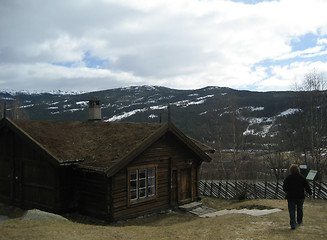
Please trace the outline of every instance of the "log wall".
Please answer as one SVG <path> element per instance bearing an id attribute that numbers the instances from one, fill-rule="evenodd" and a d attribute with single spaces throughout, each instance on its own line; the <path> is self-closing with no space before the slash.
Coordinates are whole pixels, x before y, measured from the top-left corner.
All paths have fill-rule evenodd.
<path id="1" fill-rule="evenodd" d="M 78 169 L 75 174 L 76 198 L 78 205 L 78 210 L 82 213 L 96 217 L 107 218 L 108 213 L 107 204 L 106 179 L 104 173 L 91 172 L 79 169 Z"/>
<path id="2" fill-rule="evenodd" d="M 196 183 L 191 191 L 194 199 L 199 192 L 195 189 L 198 187 L 195 178 L 197 178 L 196 169 L 199 168 L 199 164 L 190 165 L 190 162 L 196 163 L 196 157 L 178 140 L 171 135 L 167 134 L 142 153 L 125 168 L 112 177 L 112 210 L 113 218 L 117 219 L 130 217 L 169 208 L 173 203 L 173 195 L 178 195 L 177 190 L 179 182 L 175 183 L 175 189 L 172 183 L 171 179 L 173 179 L 173 170 L 176 174 L 181 169 L 189 168 L 193 175 L 192 183 Z M 142 168 L 145 166 L 151 166 L 156 165 L 157 175 L 156 197 L 134 202 L 130 202 L 128 195 L 128 168 Z M 175 178 L 178 182 L 179 177 L 175 176 Z"/>
<path id="3" fill-rule="evenodd" d="M 71 170 L 67 168 L 60 168 L 54 164 L 54 160 L 42 149 L 36 144 L 23 134 L 12 130 L 9 128 L 5 127 L 0 130 L 0 144 L 1 148 L 0 155 L 0 199 L 5 202 L 11 204 L 24 208 L 37 208 L 54 212 L 60 212 L 72 205 L 66 201 L 72 198 L 72 194 L 73 181 L 66 178 L 61 178 L 64 173 Z M 66 176 L 72 176 L 68 172 Z"/>

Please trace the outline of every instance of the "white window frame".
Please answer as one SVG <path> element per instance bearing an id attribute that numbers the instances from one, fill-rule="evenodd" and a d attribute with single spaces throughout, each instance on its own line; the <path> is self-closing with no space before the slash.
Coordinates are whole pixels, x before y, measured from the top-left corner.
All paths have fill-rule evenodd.
<path id="1" fill-rule="evenodd" d="M 132 168 L 128 169 L 128 196 L 129 202 L 136 202 L 155 198 L 157 195 L 157 167 L 152 165 L 150 166 L 145 166 L 136 168 Z"/>
<path id="2" fill-rule="evenodd" d="M 138 170 L 132 170 L 130 171 L 129 172 L 129 192 L 130 200 L 137 200 L 138 198 Z M 135 189 L 130 186 L 132 186 L 131 182 L 135 182 Z M 132 194 L 130 193 L 135 192 L 135 197 L 132 198 Z M 135 174 L 135 178 L 132 178 L 132 172 L 134 176 Z"/>

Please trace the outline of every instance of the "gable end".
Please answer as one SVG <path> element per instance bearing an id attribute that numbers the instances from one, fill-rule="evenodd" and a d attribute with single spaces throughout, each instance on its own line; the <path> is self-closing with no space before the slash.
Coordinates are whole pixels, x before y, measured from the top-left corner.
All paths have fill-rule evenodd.
<path id="1" fill-rule="evenodd" d="M 175 136 L 182 142 L 192 151 L 203 161 L 207 161 L 207 162 L 211 161 L 211 158 L 199 147 L 189 138 L 185 135 L 175 126 L 171 123 L 166 123 L 153 134 L 143 141 L 140 145 L 135 148 L 127 155 L 118 161 L 111 167 L 106 171 L 107 178 L 114 175 L 144 151 L 152 144 L 168 132 L 171 132 Z"/>

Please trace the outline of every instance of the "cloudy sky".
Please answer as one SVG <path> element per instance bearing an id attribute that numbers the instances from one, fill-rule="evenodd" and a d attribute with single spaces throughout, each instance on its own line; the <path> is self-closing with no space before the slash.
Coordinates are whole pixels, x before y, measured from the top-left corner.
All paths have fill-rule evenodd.
<path id="1" fill-rule="evenodd" d="M 327 0 L 149 0 L 57 0 L 53 1 L 37 0 L 0 0 L 0 89 L 29 90 L 82 90 L 87 91 L 139 85 L 156 85 L 179 89 L 193 89 L 209 86 L 217 86 L 258 91 L 283 90 L 294 89 L 294 83 L 302 80 L 304 75 L 314 69 L 327 77 Z"/>

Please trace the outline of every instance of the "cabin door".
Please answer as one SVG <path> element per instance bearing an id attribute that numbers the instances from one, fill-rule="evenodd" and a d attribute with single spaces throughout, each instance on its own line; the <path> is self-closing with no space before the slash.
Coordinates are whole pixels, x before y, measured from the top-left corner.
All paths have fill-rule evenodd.
<path id="1" fill-rule="evenodd" d="M 182 203 L 190 202 L 192 199 L 192 193 L 191 174 L 191 168 L 180 169 L 180 174 L 179 181 L 180 179 L 179 190 L 179 202 Z"/>

